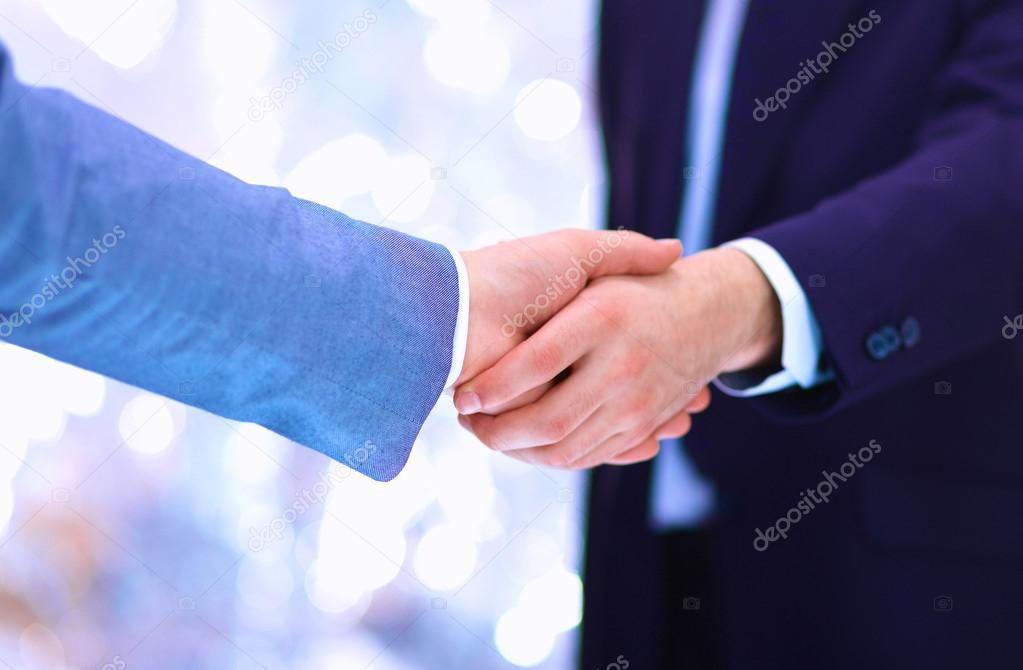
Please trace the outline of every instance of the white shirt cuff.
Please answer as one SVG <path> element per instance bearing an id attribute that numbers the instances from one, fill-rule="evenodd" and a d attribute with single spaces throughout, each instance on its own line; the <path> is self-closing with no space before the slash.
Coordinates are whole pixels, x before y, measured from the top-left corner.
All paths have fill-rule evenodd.
<path id="1" fill-rule="evenodd" d="M 771 284 L 780 302 L 783 322 L 783 339 L 781 359 L 782 369 L 752 382 L 744 373 L 725 375 L 715 380 L 715 385 L 726 394 L 741 397 L 760 395 L 774 392 L 796 385 L 806 389 L 829 380 L 834 376 L 830 370 L 820 371 L 819 366 L 823 345 L 819 326 L 808 299 L 798 280 L 785 260 L 772 246 L 756 238 L 743 238 L 723 245 L 741 250 L 755 262 Z"/>
<path id="2" fill-rule="evenodd" d="M 462 370 L 466 352 L 468 332 L 468 322 L 470 295 L 468 273 L 460 253 L 456 250 L 448 248 L 456 267 L 458 278 L 459 301 L 452 350 L 452 365 L 445 386 L 445 390 L 450 389 L 458 378 Z"/>

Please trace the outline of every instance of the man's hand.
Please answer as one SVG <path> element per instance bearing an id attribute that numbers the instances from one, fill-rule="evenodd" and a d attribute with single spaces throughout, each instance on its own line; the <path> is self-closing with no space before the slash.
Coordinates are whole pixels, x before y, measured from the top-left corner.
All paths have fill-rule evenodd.
<path id="1" fill-rule="evenodd" d="M 478 398 L 478 412 L 488 412 L 571 371 L 568 375 L 533 403 L 494 416 L 470 412 L 459 420 L 489 446 L 534 462 L 578 469 L 645 453 L 656 454 L 655 438 L 688 432 L 689 413 L 707 405 L 705 384 L 721 373 L 767 364 L 778 357 L 781 344 L 781 313 L 774 291 L 755 263 L 741 251 L 727 248 L 707 251 L 676 262 L 666 273 L 647 277 L 612 277 L 596 281 L 524 343 L 491 368 L 458 389 L 455 398 L 457 407 L 467 393 Z"/>
<path id="2" fill-rule="evenodd" d="M 648 275 L 663 272 L 681 256 L 681 244 L 676 240 L 657 241 L 635 232 L 570 229 L 504 242 L 477 250 L 462 252 L 470 283 L 470 303 L 467 350 L 458 384 L 472 378 L 491 366 L 570 302 L 591 280 L 612 275 Z M 471 392 L 464 392 L 459 397 L 459 408 L 462 414 L 477 411 Z"/>

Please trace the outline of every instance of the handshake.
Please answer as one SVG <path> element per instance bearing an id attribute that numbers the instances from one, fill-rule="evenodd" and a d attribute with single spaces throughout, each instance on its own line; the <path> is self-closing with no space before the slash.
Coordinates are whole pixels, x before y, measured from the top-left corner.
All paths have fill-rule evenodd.
<path id="1" fill-rule="evenodd" d="M 751 258 L 735 248 L 712 249 L 684 258 L 678 240 L 654 240 L 630 231 L 563 230 L 461 253 L 469 276 L 470 300 L 466 354 L 454 397 L 460 423 L 490 448 L 527 462 L 571 469 L 645 461 L 658 453 L 660 439 L 683 436 L 691 429 L 691 415 L 704 410 L 711 401 L 707 383 L 720 374 L 779 363 L 782 333 L 781 307 L 772 287 Z"/>

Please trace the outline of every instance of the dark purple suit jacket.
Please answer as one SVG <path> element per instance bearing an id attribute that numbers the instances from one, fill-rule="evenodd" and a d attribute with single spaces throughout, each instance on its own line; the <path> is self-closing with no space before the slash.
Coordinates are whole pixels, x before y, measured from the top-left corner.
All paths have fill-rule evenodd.
<path id="1" fill-rule="evenodd" d="M 716 219 L 715 242 L 753 235 L 776 247 L 800 279 L 820 323 L 835 382 L 810 391 L 788 391 L 757 399 L 734 399 L 718 394 L 707 413 L 697 419 L 686 445 L 701 471 L 716 483 L 722 504 L 710 528 L 716 547 L 716 596 L 727 668 L 1023 668 L 1023 330 L 1012 340 L 1002 335 L 1006 317 L 1023 314 L 1023 2 L 1016 0 L 751 0 L 731 97 Z M 633 228 L 658 237 L 673 236 L 684 187 L 683 152 L 692 61 L 705 3 L 692 0 L 605 0 L 602 19 L 601 104 L 610 178 L 609 226 Z M 621 653 L 640 669 L 658 667 L 652 654 L 667 576 L 680 568 L 664 561 L 646 524 L 649 465 L 599 469 L 592 478 L 582 668 L 603 668 Z M 753 549 L 755 528 L 765 529 L 798 503 L 801 495 L 874 439 L 883 451 L 764 552 Z M 758 122 L 753 111 L 821 51 L 873 8 L 882 20 L 780 109 Z"/>

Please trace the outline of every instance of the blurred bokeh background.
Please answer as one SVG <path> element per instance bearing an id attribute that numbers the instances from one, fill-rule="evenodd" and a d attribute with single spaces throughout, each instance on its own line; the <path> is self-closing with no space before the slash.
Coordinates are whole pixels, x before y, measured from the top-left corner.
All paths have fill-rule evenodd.
<path id="1" fill-rule="evenodd" d="M 392 484 L 380 485 L 255 426 L 231 422 L 4 344 L 0 361 L 0 668 L 314 668 L 326 670 L 570 668 L 580 613 L 579 550 L 584 480 L 492 455 L 457 427 L 449 399 L 443 398 L 423 432 L 407 469 Z M 257 0 L 0 0 L 0 38 L 12 52 L 17 77 L 30 84 L 60 88 L 250 182 L 277 185 L 360 218 L 464 249 L 561 227 L 598 225 L 603 189 L 593 85 L 597 8 L 593 0 L 396 0 L 276 2 Z"/>

